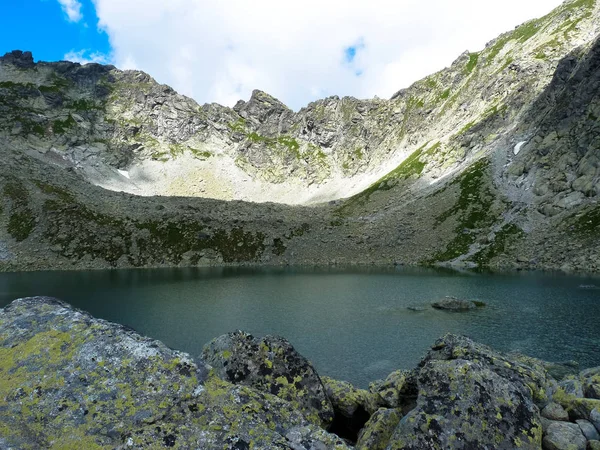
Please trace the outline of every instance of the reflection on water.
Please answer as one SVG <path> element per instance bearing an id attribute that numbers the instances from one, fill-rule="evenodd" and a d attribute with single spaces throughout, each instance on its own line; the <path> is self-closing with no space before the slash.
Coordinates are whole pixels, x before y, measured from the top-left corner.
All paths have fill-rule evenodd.
<path id="1" fill-rule="evenodd" d="M 600 285 L 599 278 L 538 273 L 500 274 L 475 274 L 419 269 L 265 269 L 212 268 L 208 269 L 178 269 L 0 274 L 0 307 L 19 297 L 37 295 L 56 296 L 96 316 L 127 325 L 142 333 L 161 340 L 171 347 L 183 350 L 197 356 L 206 342 L 219 335 L 238 328 L 258 335 L 279 334 L 289 339 L 299 351 L 313 361 L 319 373 L 351 381 L 364 387 L 374 379 L 384 377 L 393 369 L 413 367 L 435 339 L 447 332 L 461 333 L 505 351 L 519 351 L 548 360 L 577 360 L 584 367 L 600 365 L 600 290 L 588 287 Z M 429 308 L 421 311 L 408 310 L 408 306 L 421 307 L 446 295 L 484 300 L 488 307 L 462 313 L 450 313 Z"/>

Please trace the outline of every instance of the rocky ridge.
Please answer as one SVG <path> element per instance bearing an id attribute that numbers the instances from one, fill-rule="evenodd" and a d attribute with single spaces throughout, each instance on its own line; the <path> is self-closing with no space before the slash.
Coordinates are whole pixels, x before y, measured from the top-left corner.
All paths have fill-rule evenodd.
<path id="1" fill-rule="evenodd" d="M 600 428 L 600 367 L 577 373 L 565 366 L 559 379 L 552 376 L 558 366 L 521 355 L 504 355 L 462 336 L 447 335 L 437 341 L 414 370 L 393 372 L 386 380 L 372 382 L 368 390 L 357 389 L 348 383 L 319 376 L 309 362 L 284 339 L 268 336 L 260 340 L 240 331 L 214 339 L 197 358 L 169 348 L 130 329 L 95 318 L 56 299 L 37 297 L 16 300 L 0 311 L 0 425 L 0 447 L 29 449 L 56 448 L 105 448 L 308 449 L 463 449 L 516 448 L 553 450 L 597 448 Z"/>
<path id="2" fill-rule="evenodd" d="M 256 91 L 250 100 L 229 108 L 213 104 L 200 106 L 140 72 L 118 70 L 111 66 L 34 62 L 31 53 L 13 52 L 0 59 L 0 148 L 5 162 L 1 168 L 0 269 L 134 267 L 221 264 L 410 264 L 505 268 L 541 268 L 600 271 L 600 251 L 595 235 L 600 224 L 597 200 L 600 179 L 598 151 L 599 13 L 595 0 L 570 0 L 543 18 L 531 21 L 489 43 L 481 52 L 463 54 L 452 66 L 418 82 L 387 100 L 324 99 L 295 112 L 267 94 Z M 308 206 L 221 202 L 217 199 L 312 203 Z M 213 197 L 216 201 L 188 196 Z"/>

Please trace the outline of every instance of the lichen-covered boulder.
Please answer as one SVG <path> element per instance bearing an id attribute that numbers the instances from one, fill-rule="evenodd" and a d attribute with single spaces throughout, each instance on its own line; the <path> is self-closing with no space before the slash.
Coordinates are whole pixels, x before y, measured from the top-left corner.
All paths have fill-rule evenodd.
<path id="1" fill-rule="evenodd" d="M 384 450 L 387 446 L 393 433 L 402 417 L 400 410 L 396 409 L 391 409 L 381 408 L 373 414 L 360 432 L 357 442 L 355 446 L 355 450 Z"/>
<path id="2" fill-rule="evenodd" d="M 382 400 L 384 405 L 389 408 L 398 408 L 404 403 L 415 398 L 416 396 L 416 392 L 410 392 L 411 388 L 411 385 L 409 381 L 411 378 L 411 373 L 407 371 L 400 370 L 393 372 L 384 380 L 381 383 L 373 384 L 371 386 L 372 391 L 378 395 Z"/>
<path id="3" fill-rule="evenodd" d="M 421 370 L 419 376 L 419 395 L 416 408 L 410 412 L 402 419 L 391 440 L 391 449 L 429 449 L 510 448 L 540 449 L 542 433 L 539 412 L 525 386 L 514 383 L 500 376 L 484 364 L 465 360 L 458 359 L 451 361 L 430 361 Z"/>
<path id="4" fill-rule="evenodd" d="M 578 425 L 572 423 L 562 422 L 552 422 L 549 427 L 543 439 L 543 445 L 545 450 L 586 450 L 587 442 Z"/>
<path id="5" fill-rule="evenodd" d="M 338 438 L 311 424 L 288 403 L 272 395 L 226 382 L 211 374 L 208 367 L 195 361 L 187 354 L 172 350 L 161 343 L 141 336 L 130 329 L 95 318 L 64 303 L 53 299 L 39 297 L 17 300 L 0 311 L 0 448 L 31 449 L 57 448 L 72 449 L 156 448 L 249 449 L 346 449 L 346 445 Z"/>
<path id="6" fill-rule="evenodd" d="M 592 423 L 586 420 L 577 420 L 576 422 L 584 436 L 585 436 L 587 440 L 600 440 L 600 435 L 598 431 Z"/>
<path id="7" fill-rule="evenodd" d="M 218 337 L 205 346 L 202 353 L 202 359 L 212 366 L 221 378 L 231 383 L 245 385 L 277 396 L 289 402 L 298 410 L 302 412 L 311 423 L 326 427 L 332 424 L 334 414 L 333 407 L 326 395 L 324 387 L 318 375 L 309 361 L 297 352 L 291 344 L 283 338 L 274 336 L 266 336 L 262 338 L 256 338 L 246 332 L 238 331 Z"/>
<path id="8" fill-rule="evenodd" d="M 372 401 L 373 394 L 365 390 L 356 388 L 350 383 L 345 381 L 335 380 L 329 377 L 323 376 L 321 380 L 325 388 L 326 395 L 331 402 L 336 413 L 338 412 L 346 417 L 351 418 L 360 410 L 367 411 L 368 406 Z"/>
<path id="9" fill-rule="evenodd" d="M 554 402 L 551 402 L 543 408 L 541 412 L 542 417 L 546 418 L 553 421 L 569 421 L 569 416 L 566 410 L 559 404 Z"/>
<path id="10" fill-rule="evenodd" d="M 509 448 L 540 449 L 542 440 L 542 430 L 539 409 L 535 403 L 535 397 L 546 398 L 546 377 L 544 373 L 513 360 L 465 337 L 448 335 L 436 342 L 432 349 L 419 365 L 416 382 L 418 390 L 417 406 L 402 418 L 389 443 L 388 449 L 428 449 Z"/>
<path id="11" fill-rule="evenodd" d="M 586 398 L 600 399 L 600 367 L 597 368 L 589 369 L 581 373 L 584 394 Z"/>

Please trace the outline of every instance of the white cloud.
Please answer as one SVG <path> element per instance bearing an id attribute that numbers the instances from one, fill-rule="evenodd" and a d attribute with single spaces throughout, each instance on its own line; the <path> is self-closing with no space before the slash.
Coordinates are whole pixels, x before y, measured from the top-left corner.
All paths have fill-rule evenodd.
<path id="1" fill-rule="evenodd" d="M 82 4 L 77 0 L 58 0 L 63 10 L 66 14 L 70 22 L 79 22 L 83 17 L 81 12 Z"/>
<path id="2" fill-rule="evenodd" d="M 94 52 L 90 53 L 88 50 L 84 50 L 76 51 L 73 50 L 68 53 L 64 55 L 64 60 L 84 64 L 92 63 L 107 64 L 111 62 L 108 56 L 98 52 Z"/>
<path id="3" fill-rule="evenodd" d="M 487 41 L 529 19 L 541 16 L 560 4 L 562 0 L 431 0 L 427 2 L 416 0 L 305 0 L 301 2 L 284 2 L 280 0 L 169 0 L 94 0 L 101 26 L 109 33 L 117 66 L 144 70 L 161 82 L 166 83 L 201 102 L 218 102 L 231 105 L 240 98 L 247 99 L 254 88 L 262 89 L 296 109 L 315 99 L 328 95 L 352 95 L 358 97 L 390 97 L 393 93 L 426 75 L 447 66 L 465 50 L 480 50 Z M 357 45 L 355 56 L 349 60 L 345 50 Z"/>

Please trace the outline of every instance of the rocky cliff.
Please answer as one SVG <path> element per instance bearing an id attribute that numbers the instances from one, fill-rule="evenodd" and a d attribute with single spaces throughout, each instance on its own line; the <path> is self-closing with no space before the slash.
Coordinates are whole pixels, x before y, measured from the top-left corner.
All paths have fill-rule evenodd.
<path id="1" fill-rule="evenodd" d="M 543 18 L 530 21 L 490 42 L 481 52 L 463 54 L 449 67 L 398 92 L 390 100 L 324 99 L 295 112 L 264 92 L 255 91 L 250 100 L 229 108 L 214 104 L 201 106 L 140 72 L 121 71 L 111 66 L 34 62 L 31 54 L 13 51 L 0 59 L 0 151 L 3 155 L 0 230 L 0 267 L 6 269 L 86 267 L 129 267 L 226 263 L 392 263 L 600 270 L 600 252 L 595 237 L 600 221 L 597 202 L 600 186 L 598 150 L 599 6 L 594 0 L 570 0 Z"/>
<path id="2" fill-rule="evenodd" d="M 311 364 L 283 338 L 269 336 L 259 339 L 240 331 L 219 337 L 206 345 L 202 355 L 197 357 L 173 350 L 128 328 L 101 320 L 55 299 L 36 297 L 16 300 L 0 312 L 0 448 L 29 449 L 61 448 L 65 449 L 188 448 L 243 450 L 255 448 L 304 450 L 347 449 L 510 449 L 597 449 L 600 445 L 600 367 L 578 373 L 566 366 L 548 363 L 521 355 L 504 355 L 462 336 L 448 335 L 438 340 L 416 368 L 410 371 L 397 371 L 361 390 L 347 383 L 319 376 Z"/>

